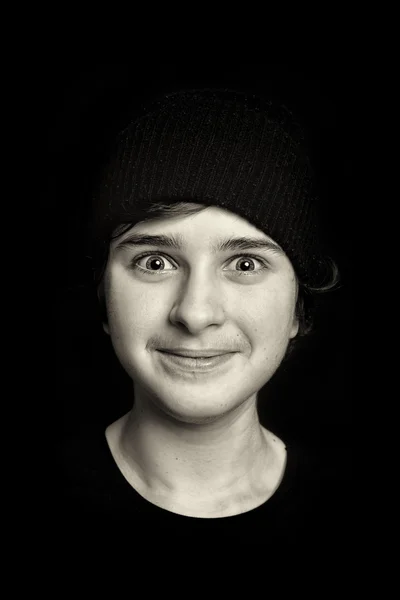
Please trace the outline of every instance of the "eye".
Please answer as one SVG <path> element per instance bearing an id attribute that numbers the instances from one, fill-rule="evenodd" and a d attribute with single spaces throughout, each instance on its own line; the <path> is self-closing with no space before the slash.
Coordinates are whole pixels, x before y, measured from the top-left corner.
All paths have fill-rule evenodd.
<path id="1" fill-rule="evenodd" d="M 255 272 L 256 273 L 265 269 L 269 267 L 265 264 L 262 260 L 255 257 L 249 256 L 241 256 L 239 257 L 235 257 L 228 265 L 227 271 L 232 269 L 228 268 L 232 265 L 234 265 L 232 270 L 239 272 L 236 274 Z"/>
<path id="2" fill-rule="evenodd" d="M 143 255 L 142 255 L 134 260 L 133 266 L 144 271 L 151 273 L 156 273 L 168 271 L 175 270 L 176 268 L 167 258 L 158 254 L 152 253 L 148 253 Z"/>

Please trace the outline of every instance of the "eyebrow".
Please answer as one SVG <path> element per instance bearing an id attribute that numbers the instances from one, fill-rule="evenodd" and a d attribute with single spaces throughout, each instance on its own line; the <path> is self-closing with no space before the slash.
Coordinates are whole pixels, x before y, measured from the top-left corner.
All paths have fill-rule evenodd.
<path id="1" fill-rule="evenodd" d="M 284 255 L 284 252 L 280 246 L 271 240 L 242 236 L 243 237 L 228 238 L 224 240 L 220 240 L 212 245 L 211 249 L 213 253 L 228 251 L 245 250 L 256 249 L 273 251 L 273 252 Z M 116 249 L 129 247 L 142 246 L 154 246 L 182 250 L 184 247 L 182 236 L 166 235 L 153 235 L 132 233 L 116 245 Z"/>

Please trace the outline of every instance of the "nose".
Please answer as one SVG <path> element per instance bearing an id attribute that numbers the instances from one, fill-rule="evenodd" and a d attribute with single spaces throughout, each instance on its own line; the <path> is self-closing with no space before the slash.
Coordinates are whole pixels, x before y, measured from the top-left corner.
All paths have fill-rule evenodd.
<path id="1" fill-rule="evenodd" d="M 223 299 L 218 285 L 209 273 L 191 273 L 182 284 L 177 297 L 170 314 L 170 319 L 173 324 L 178 325 L 182 325 L 192 334 L 198 334 L 203 330 L 212 325 L 217 326 L 222 324 L 225 319 L 225 312 L 223 306 Z"/>

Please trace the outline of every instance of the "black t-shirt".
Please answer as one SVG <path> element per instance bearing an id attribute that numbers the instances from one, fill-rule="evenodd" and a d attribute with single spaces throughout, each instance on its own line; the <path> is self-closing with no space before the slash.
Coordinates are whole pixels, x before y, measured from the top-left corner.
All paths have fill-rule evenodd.
<path id="1" fill-rule="evenodd" d="M 182 516 L 156 506 L 145 499 L 129 484 L 119 470 L 109 449 L 103 428 L 93 428 L 82 434 L 70 437 L 64 444 L 63 509 L 64 535 L 83 541 L 93 538 L 93 532 L 99 538 L 117 541 L 122 536 L 136 541 L 147 540 L 153 536 L 171 539 L 186 536 L 209 540 L 240 540 L 252 543 L 256 540 L 265 540 L 275 548 L 303 550 L 305 546 L 319 552 L 337 543 L 347 545 L 352 541 L 349 479 L 339 475 L 340 469 L 332 469 L 332 458 L 319 449 L 306 450 L 297 444 L 287 443 L 287 463 L 281 483 L 273 495 L 259 507 L 238 515 L 221 518 L 201 518 Z"/>

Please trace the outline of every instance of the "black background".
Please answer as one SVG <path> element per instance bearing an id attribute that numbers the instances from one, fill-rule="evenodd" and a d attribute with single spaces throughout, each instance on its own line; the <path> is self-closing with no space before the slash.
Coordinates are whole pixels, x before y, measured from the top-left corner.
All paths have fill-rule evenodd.
<path id="1" fill-rule="evenodd" d="M 346 62 L 338 59 L 317 59 L 302 64 L 263 62 L 230 63 L 226 61 L 164 63 L 115 63 L 67 60 L 45 70 L 46 95 L 43 108 L 45 112 L 48 180 L 44 202 L 44 210 L 57 224 L 52 255 L 51 286 L 56 292 L 50 302 L 53 316 L 56 366 L 54 387 L 57 406 L 62 406 L 63 427 L 68 436 L 94 422 L 106 425 L 129 409 L 129 392 L 131 383 L 114 357 L 109 338 L 103 332 L 98 318 L 97 301 L 89 287 L 90 271 L 85 242 L 85 221 L 93 176 L 109 140 L 133 108 L 153 92 L 166 91 L 177 86 L 217 85 L 273 93 L 291 108 L 308 128 L 324 204 L 326 234 L 341 273 L 341 286 L 324 298 L 317 321 L 317 331 L 302 343 L 303 349 L 283 365 L 260 395 L 260 414 L 262 422 L 284 438 L 308 439 L 312 443 L 338 453 L 338 464 L 348 463 L 352 434 L 351 401 L 352 397 L 351 378 L 353 315 L 352 242 L 355 224 L 356 202 L 351 190 L 355 122 L 357 118 L 356 97 L 352 94 L 351 75 Z"/>

